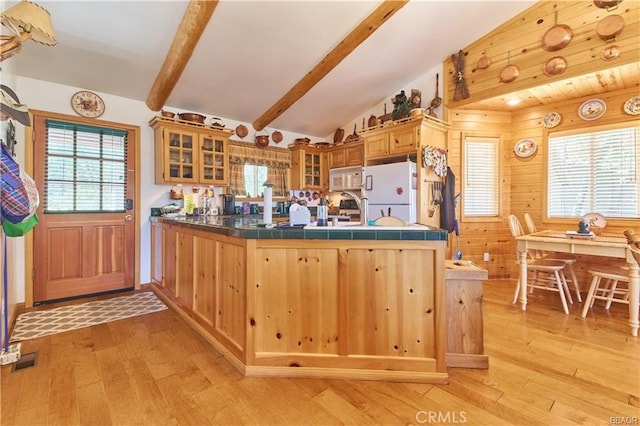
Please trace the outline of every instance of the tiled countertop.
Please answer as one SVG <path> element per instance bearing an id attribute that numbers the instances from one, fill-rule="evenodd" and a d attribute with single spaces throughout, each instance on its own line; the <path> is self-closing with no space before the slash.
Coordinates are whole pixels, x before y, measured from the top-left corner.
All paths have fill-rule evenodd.
<path id="1" fill-rule="evenodd" d="M 244 216 L 235 215 L 231 216 L 210 216 L 169 218 L 163 217 L 150 217 L 150 221 L 184 226 L 216 233 L 233 237 L 249 239 L 301 239 L 312 240 L 316 239 L 331 240 L 400 240 L 447 241 L 448 235 L 446 230 L 432 228 L 428 229 L 407 227 L 406 229 L 386 229 L 382 227 L 370 227 L 376 230 L 355 229 L 351 230 L 347 227 L 303 229 L 297 228 L 265 228 L 262 219 L 262 215 L 250 215 Z"/>

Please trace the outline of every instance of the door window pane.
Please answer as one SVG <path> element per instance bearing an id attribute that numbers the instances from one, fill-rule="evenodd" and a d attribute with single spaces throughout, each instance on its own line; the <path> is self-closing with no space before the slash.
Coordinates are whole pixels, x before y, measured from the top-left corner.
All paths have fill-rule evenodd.
<path id="1" fill-rule="evenodd" d="M 45 213 L 61 212 L 59 213 L 114 212 L 125 211 L 126 183 L 126 169 L 127 133 L 120 130 L 47 120 L 47 127 L 45 169 L 45 193 L 43 199 Z"/>

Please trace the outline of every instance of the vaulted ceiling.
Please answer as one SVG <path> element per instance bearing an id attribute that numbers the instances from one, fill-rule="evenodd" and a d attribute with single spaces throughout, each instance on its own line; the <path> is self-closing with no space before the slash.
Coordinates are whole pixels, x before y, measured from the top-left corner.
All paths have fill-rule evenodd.
<path id="1" fill-rule="evenodd" d="M 384 100 L 428 71 L 440 66 L 446 58 L 532 5 L 535 1 L 434 1 L 420 0 L 394 2 L 395 10 L 376 27 L 356 41 L 354 31 L 384 2 L 363 0 L 343 1 L 220 1 L 216 4 L 210 19 L 197 15 L 193 21 L 207 23 L 189 58 L 187 44 L 178 49 L 171 46 L 188 6 L 186 1 L 41 1 L 36 2 L 50 12 L 59 46 L 52 48 L 28 41 L 15 59 L 17 73 L 23 76 L 125 97 L 149 103 L 159 102 L 176 112 L 191 111 L 308 135 L 324 137 L 359 114 Z M 174 71 L 175 82 L 170 81 L 165 60 L 184 61 L 184 70 Z M 288 93 L 292 106 L 268 113 Z M 303 92 L 296 84 L 315 80 Z M 431 85 L 422 89 L 429 100 L 433 89 Z M 8 8 L 17 2 L 5 1 L 3 8 Z M 195 38 L 199 35 L 198 28 L 190 28 Z M 328 64 L 336 67 L 317 69 Z"/>

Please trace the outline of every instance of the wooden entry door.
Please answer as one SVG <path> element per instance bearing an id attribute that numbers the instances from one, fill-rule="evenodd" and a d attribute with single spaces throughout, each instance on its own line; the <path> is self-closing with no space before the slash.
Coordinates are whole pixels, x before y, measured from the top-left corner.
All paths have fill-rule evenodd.
<path id="1" fill-rule="evenodd" d="M 33 122 L 34 139 L 34 177 L 40 193 L 40 204 L 37 212 L 40 222 L 33 230 L 34 258 L 34 303 L 130 288 L 134 287 L 135 254 L 134 239 L 135 226 L 134 193 L 134 155 L 132 131 L 108 126 L 99 121 L 73 122 L 58 118 L 50 119 L 36 115 Z"/>

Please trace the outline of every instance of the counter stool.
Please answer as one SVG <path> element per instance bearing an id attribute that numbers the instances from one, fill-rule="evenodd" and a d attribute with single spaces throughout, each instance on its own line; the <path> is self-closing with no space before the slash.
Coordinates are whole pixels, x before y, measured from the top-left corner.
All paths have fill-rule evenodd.
<path id="1" fill-rule="evenodd" d="M 585 318 L 590 308 L 592 307 L 595 300 L 602 300 L 606 302 L 605 307 L 608 310 L 613 302 L 625 304 L 629 305 L 629 292 L 628 283 L 629 279 L 628 274 L 623 268 L 607 267 L 591 267 L 588 271 L 593 277 L 591 283 L 584 305 L 581 316 Z"/>

